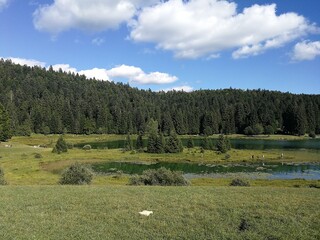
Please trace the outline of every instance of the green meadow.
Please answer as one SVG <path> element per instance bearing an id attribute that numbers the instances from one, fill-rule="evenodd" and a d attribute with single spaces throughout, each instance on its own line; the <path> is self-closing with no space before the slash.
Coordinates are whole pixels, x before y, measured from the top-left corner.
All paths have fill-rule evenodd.
<path id="1" fill-rule="evenodd" d="M 77 186 L 5 186 L 0 188 L 0 239 L 289 239 L 319 239 L 320 213 L 319 201 L 320 193 L 318 189 L 277 188 L 267 187 L 155 187 Z M 141 210 L 150 210 L 154 213 L 148 217 L 139 215 Z"/>
<path id="2" fill-rule="evenodd" d="M 118 149 L 92 149 L 87 151 L 77 148 L 69 149 L 67 153 L 55 154 L 51 152 L 59 135 L 33 135 L 29 137 L 14 137 L 8 142 L 0 144 L 0 165 L 4 170 L 8 185 L 0 187 L 0 239 L 205 239 L 320 239 L 320 192 L 318 188 L 320 181 L 299 179 L 289 180 L 277 180 L 255 179 L 250 180 L 250 187 L 229 187 L 231 178 L 197 178 L 191 180 L 191 186 L 183 187 L 155 187 L 127 186 L 129 176 L 122 174 L 95 175 L 91 186 L 62 186 L 58 184 L 61 171 L 74 162 L 87 164 L 116 161 L 148 163 L 161 161 L 168 162 L 212 163 L 224 164 L 233 163 L 250 163 L 261 160 L 250 156 L 264 156 L 264 161 L 297 163 L 306 162 L 320 162 L 318 150 L 240 150 L 232 149 L 227 153 L 231 156 L 226 160 L 224 154 L 218 154 L 214 151 L 200 152 L 199 148 L 185 149 L 182 153 L 172 154 L 154 154 L 125 151 Z M 125 136 L 113 135 L 65 135 L 66 142 L 74 144 L 98 141 L 123 140 Z M 138 214 L 143 210 L 150 210 L 154 213 L 148 217 Z M 4 146 L 11 144 L 12 148 Z M 47 147 L 37 147 L 42 145 Z"/>

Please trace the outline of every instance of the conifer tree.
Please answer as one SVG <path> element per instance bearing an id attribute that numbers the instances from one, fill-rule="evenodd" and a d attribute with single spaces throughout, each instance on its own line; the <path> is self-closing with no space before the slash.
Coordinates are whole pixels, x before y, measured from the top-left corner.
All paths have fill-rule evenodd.
<path id="1" fill-rule="evenodd" d="M 7 112 L 1 104 L 0 105 L 0 141 L 6 141 L 12 137 L 10 126 L 10 120 L 9 116 Z"/>
<path id="2" fill-rule="evenodd" d="M 143 149 L 143 140 L 142 135 L 140 132 L 139 134 L 136 141 L 136 149 Z"/>
<path id="3" fill-rule="evenodd" d="M 60 136 L 59 139 L 58 139 L 56 144 L 52 151 L 53 153 L 57 153 L 59 154 L 65 152 L 69 151 L 68 150 L 68 148 L 67 144 L 64 139 L 63 136 Z"/>

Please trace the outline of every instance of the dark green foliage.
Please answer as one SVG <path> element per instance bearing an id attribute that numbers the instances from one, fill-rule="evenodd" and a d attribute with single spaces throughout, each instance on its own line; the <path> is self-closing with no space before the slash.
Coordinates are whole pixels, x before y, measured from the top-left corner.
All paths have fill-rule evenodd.
<path id="1" fill-rule="evenodd" d="M 35 152 L 34 157 L 38 159 L 43 158 L 43 157 L 40 153 L 36 153 Z"/>
<path id="2" fill-rule="evenodd" d="M 231 183 L 230 182 L 230 186 L 250 186 L 250 183 L 247 181 L 242 179 L 236 178 L 238 179 L 233 179 Z"/>
<path id="3" fill-rule="evenodd" d="M 142 175 L 138 176 L 139 175 L 133 176 L 129 179 L 129 184 L 132 185 L 150 185 L 171 186 L 184 186 L 189 185 L 189 182 L 183 177 L 182 172 L 172 171 L 168 169 L 161 167 L 163 168 L 155 169 L 151 169 L 143 171 Z"/>
<path id="4" fill-rule="evenodd" d="M 231 149 L 231 144 L 229 139 L 225 136 L 221 134 L 218 139 L 216 145 L 217 151 L 222 152 L 220 153 L 225 153 L 229 150 Z"/>
<path id="5" fill-rule="evenodd" d="M 67 144 L 64 139 L 63 136 L 60 136 L 58 140 L 57 141 L 57 142 L 52 151 L 54 153 L 59 153 L 57 154 L 63 153 L 68 151 L 68 147 Z"/>
<path id="6" fill-rule="evenodd" d="M 194 143 L 192 139 L 193 138 L 189 138 L 187 142 L 187 148 L 193 148 L 194 147 Z"/>
<path id="7" fill-rule="evenodd" d="M 242 232 L 242 231 L 246 231 L 249 230 L 250 226 L 249 222 L 247 222 L 249 221 L 245 219 L 241 219 L 241 221 L 239 225 L 238 230 Z"/>
<path id="8" fill-rule="evenodd" d="M 249 126 L 244 129 L 244 134 L 247 135 L 251 136 L 254 135 L 254 131 L 251 126 Z"/>
<path id="9" fill-rule="evenodd" d="M 143 140 L 142 135 L 140 132 L 139 134 L 136 141 L 136 149 L 143 149 Z"/>
<path id="10" fill-rule="evenodd" d="M 316 136 L 314 132 L 310 132 L 309 135 L 309 137 L 314 138 L 312 139 L 316 138 Z"/>
<path id="11" fill-rule="evenodd" d="M 0 141 L 6 141 L 12 137 L 10 125 L 10 119 L 8 113 L 4 108 L 2 104 L 0 102 Z"/>
<path id="12" fill-rule="evenodd" d="M 125 134 L 129 132 L 133 134 L 149 132 L 147 123 L 152 119 L 155 123 L 157 135 L 159 129 L 166 137 L 172 130 L 179 134 L 203 134 L 210 135 L 214 133 L 245 133 L 253 136 L 256 123 L 265 128 L 271 126 L 276 130 L 284 133 L 302 135 L 307 132 L 320 133 L 320 95 L 299 95 L 262 90 L 237 90 L 233 89 L 215 90 L 200 90 L 189 93 L 172 91 L 168 92 L 152 92 L 148 90 L 139 90 L 126 84 L 93 80 L 71 73 L 56 72 L 37 67 L 31 67 L 16 65 L 11 62 L 0 59 L 0 102 L 4 107 L 9 117 L 10 129 L 13 134 L 30 136 L 31 132 L 48 134 L 48 132 L 58 134 L 66 133 L 83 134 L 100 133 Z M 252 131 L 244 131 L 247 126 L 251 126 Z"/>
<path id="13" fill-rule="evenodd" d="M 59 183 L 63 185 L 69 184 L 72 185 L 79 185 L 90 184 L 92 180 L 93 176 L 93 172 L 87 167 L 78 163 L 74 163 L 76 164 L 73 164 L 69 167 L 64 170 L 61 176 Z"/>
<path id="14" fill-rule="evenodd" d="M 255 135 L 259 135 L 263 133 L 264 131 L 263 126 L 260 124 L 255 124 L 253 127 L 254 136 Z"/>
<path id="15" fill-rule="evenodd" d="M 264 130 L 264 133 L 268 135 L 270 135 L 274 134 L 274 129 L 271 125 L 267 125 Z"/>
<path id="16" fill-rule="evenodd" d="M 158 141 L 159 136 L 157 134 L 153 133 L 151 133 L 148 138 L 147 147 L 147 152 L 150 153 L 161 153 L 161 149 L 157 148 L 159 147 L 158 143 L 159 145 L 159 139 Z"/>
<path id="17" fill-rule="evenodd" d="M 170 153 L 178 153 L 183 151 L 183 147 L 181 142 L 179 138 L 177 137 L 176 133 L 172 131 L 166 142 L 165 148 L 165 152 Z"/>
<path id="18" fill-rule="evenodd" d="M 0 185 L 6 185 L 7 183 L 4 177 L 4 172 L 2 168 L 0 168 Z"/>

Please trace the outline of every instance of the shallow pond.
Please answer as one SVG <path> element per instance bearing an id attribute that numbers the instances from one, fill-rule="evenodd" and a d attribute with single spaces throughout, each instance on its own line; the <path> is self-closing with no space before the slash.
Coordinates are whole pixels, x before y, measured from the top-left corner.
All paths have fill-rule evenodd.
<path id="1" fill-rule="evenodd" d="M 101 163 L 92 165 L 94 171 L 101 173 L 114 173 L 118 171 L 121 171 L 126 174 L 141 174 L 144 170 L 151 169 L 156 169 L 163 167 L 176 171 L 182 171 L 188 178 L 203 177 L 213 177 L 217 176 L 221 177 L 224 175 L 241 173 L 250 175 L 256 178 L 279 179 L 299 179 L 297 178 L 305 179 L 320 180 L 320 164 L 313 163 L 301 164 L 264 163 L 248 164 L 235 164 L 225 165 L 203 164 L 181 163 L 174 163 L 160 162 L 153 164 L 132 163 L 124 162 L 110 162 L 108 163 Z"/>
<path id="2" fill-rule="evenodd" d="M 296 140 L 273 140 L 251 139 L 230 139 L 232 148 L 239 149 L 253 149 L 257 150 L 274 149 L 316 149 L 320 150 L 320 139 Z M 116 140 L 118 141 L 95 142 L 91 142 L 76 144 L 75 147 L 81 148 L 88 143 L 94 149 L 106 149 L 104 148 L 113 149 L 122 148 L 126 145 L 124 140 Z M 195 146 L 200 146 L 202 140 L 199 138 L 195 138 L 197 139 L 193 139 Z M 187 139 L 182 139 L 182 143 L 185 147 L 187 144 Z M 212 144 L 215 144 L 216 140 L 211 138 Z M 144 146 L 147 147 L 147 140 L 144 140 Z M 133 145 L 135 145 L 135 140 L 133 140 Z"/>

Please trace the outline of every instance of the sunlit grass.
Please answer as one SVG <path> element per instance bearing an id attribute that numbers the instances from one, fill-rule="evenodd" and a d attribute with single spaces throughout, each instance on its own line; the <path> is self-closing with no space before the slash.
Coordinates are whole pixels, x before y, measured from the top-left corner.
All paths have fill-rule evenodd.
<path id="1" fill-rule="evenodd" d="M 238 187 L 122 187 L 82 186 L 78 187 L 66 186 L 6 186 L 0 188 L 0 239 L 236 239 L 320 239 L 320 209 L 319 205 L 320 191 L 316 189 Z M 143 210 L 150 210 L 154 212 L 150 217 L 140 216 L 138 212 Z M 238 230 L 242 221 L 246 221 L 248 225 L 244 231 Z"/>

